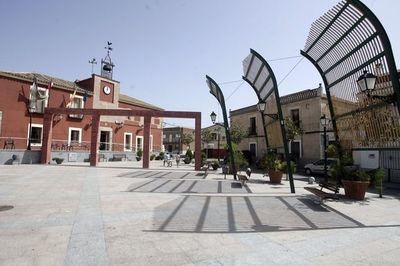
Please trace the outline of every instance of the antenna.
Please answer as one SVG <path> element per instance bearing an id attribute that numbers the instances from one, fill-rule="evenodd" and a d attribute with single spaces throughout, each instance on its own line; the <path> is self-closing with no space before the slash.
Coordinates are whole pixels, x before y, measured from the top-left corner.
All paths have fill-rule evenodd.
<path id="1" fill-rule="evenodd" d="M 89 60 L 89 62 L 92 66 L 92 75 L 94 72 L 94 65 L 98 63 L 97 62 L 95 58 L 92 58 L 92 60 Z"/>

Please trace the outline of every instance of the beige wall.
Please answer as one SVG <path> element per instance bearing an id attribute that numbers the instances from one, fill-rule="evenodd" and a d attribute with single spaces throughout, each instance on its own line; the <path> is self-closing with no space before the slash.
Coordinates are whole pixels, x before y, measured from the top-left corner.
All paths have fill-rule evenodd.
<path id="1" fill-rule="evenodd" d="M 304 133 L 302 136 L 298 136 L 295 140 L 300 142 L 301 156 L 302 160 L 306 161 L 310 161 L 322 158 L 323 154 L 322 142 L 323 130 L 322 126 L 320 124 L 320 117 L 324 112 L 329 118 L 329 113 L 326 96 L 319 96 L 282 105 L 283 116 L 286 117 L 290 116 L 290 111 L 293 109 L 299 109 L 299 115 Z M 260 113 L 255 108 L 250 108 L 244 112 L 231 113 L 231 123 L 234 125 L 239 125 L 247 130 L 250 126 L 250 117 L 256 117 L 256 124 L 257 136 L 251 136 L 244 139 L 239 145 L 239 149 L 244 150 L 249 150 L 249 143 L 257 143 L 257 156 L 260 157 L 266 152 L 265 138 L 262 126 L 262 121 Z M 328 133 L 330 141 L 335 139 L 333 133 Z M 274 136 L 269 136 L 269 139 L 274 138 Z"/>

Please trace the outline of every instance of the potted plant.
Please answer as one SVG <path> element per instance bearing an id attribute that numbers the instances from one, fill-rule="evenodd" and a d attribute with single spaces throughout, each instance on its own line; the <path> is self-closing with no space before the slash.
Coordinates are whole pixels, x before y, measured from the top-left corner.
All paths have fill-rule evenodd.
<path id="1" fill-rule="evenodd" d="M 275 153 L 269 152 L 264 158 L 262 165 L 265 171 L 267 171 L 271 183 L 277 183 L 277 184 L 281 183 L 284 167 L 281 160 L 277 158 L 277 156 Z"/>
<path id="2" fill-rule="evenodd" d="M 213 170 L 217 170 L 220 166 L 218 162 L 219 161 L 213 161 L 211 164 L 211 165 L 213 169 Z"/>
<path id="3" fill-rule="evenodd" d="M 139 148 L 136 153 L 136 160 L 139 161 L 141 160 L 143 153 L 143 151 Z"/>
<path id="4" fill-rule="evenodd" d="M 62 164 L 62 163 L 64 159 L 62 158 L 54 157 L 52 160 L 56 162 L 58 164 Z"/>
<path id="5" fill-rule="evenodd" d="M 186 164 L 190 164 L 193 158 L 193 153 L 189 148 L 186 152 L 184 162 Z"/>
<path id="6" fill-rule="evenodd" d="M 346 153 L 342 155 L 342 160 L 340 160 L 336 163 L 332 165 L 330 173 L 337 181 L 342 183 L 345 193 L 346 197 L 357 200 L 364 200 L 366 191 L 368 188 L 370 181 L 370 175 L 365 171 L 361 170 L 355 165 L 353 165 L 353 159 L 350 153 Z"/>
<path id="7" fill-rule="evenodd" d="M 345 191 L 345 195 L 351 199 L 360 200 L 364 200 L 366 191 L 368 188 L 370 181 L 370 177 L 367 172 L 360 170 L 354 170 L 356 171 L 351 171 L 347 174 L 342 177 L 342 183 Z"/>
<path id="8" fill-rule="evenodd" d="M 377 168 L 379 169 L 374 169 L 367 171 L 370 177 L 370 186 L 374 187 L 378 191 L 380 199 L 381 198 L 382 198 L 383 185 L 382 185 L 385 174 L 385 171 L 381 168 Z"/>

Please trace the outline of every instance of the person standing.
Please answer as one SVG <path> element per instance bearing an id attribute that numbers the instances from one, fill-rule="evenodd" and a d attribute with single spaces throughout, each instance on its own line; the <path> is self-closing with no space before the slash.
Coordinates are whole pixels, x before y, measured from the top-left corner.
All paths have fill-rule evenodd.
<path id="1" fill-rule="evenodd" d="M 165 165 L 168 160 L 168 154 L 166 151 L 164 154 L 163 162 L 163 166 L 165 166 Z"/>
<path id="2" fill-rule="evenodd" d="M 179 167 L 180 159 L 179 151 L 175 156 L 176 163 L 177 167 Z"/>

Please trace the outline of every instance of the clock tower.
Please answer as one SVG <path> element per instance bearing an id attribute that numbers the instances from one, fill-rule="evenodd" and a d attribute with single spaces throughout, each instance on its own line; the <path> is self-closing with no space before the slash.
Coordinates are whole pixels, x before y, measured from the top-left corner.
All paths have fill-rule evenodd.
<path id="1" fill-rule="evenodd" d="M 104 59 L 101 60 L 101 75 L 92 74 L 93 82 L 93 98 L 94 100 L 93 104 L 93 108 L 106 109 L 118 109 L 120 85 L 118 81 L 112 79 L 113 77 L 113 72 L 114 64 L 111 59 L 110 52 L 114 49 L 111 47 L 112 43 L 107 41 L 107 46 L 103 48 L 107 49 L 107 54 Z"/>

